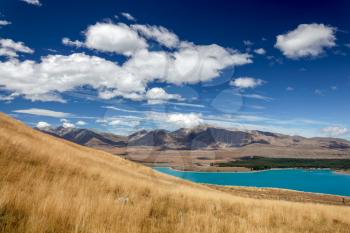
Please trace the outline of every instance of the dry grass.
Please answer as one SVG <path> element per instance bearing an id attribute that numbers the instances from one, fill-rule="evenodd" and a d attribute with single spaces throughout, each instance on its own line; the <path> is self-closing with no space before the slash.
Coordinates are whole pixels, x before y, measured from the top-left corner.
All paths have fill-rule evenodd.
<path id="1" fill-rule="evenodd" d="M 155 172 L 148 168 L 113 156 L 107 153 L 83 147 L 39 133 L 14 120 L 0 114 L 0 232 L 42 233 L 69 232 L 81 233 L 86 232 L 108 232 L 119 233 L 128 232 L 133 233 L 140 232 L 179 233 L 189 232 L 193 233 L 240 232 L 256 233 L 263 232 L 309 232 L 340 232 L 349 233 L 350 225 L 350 208 L 344 207 L 252 199 L 239 197 L 203 186 L 187 182 Z"/>

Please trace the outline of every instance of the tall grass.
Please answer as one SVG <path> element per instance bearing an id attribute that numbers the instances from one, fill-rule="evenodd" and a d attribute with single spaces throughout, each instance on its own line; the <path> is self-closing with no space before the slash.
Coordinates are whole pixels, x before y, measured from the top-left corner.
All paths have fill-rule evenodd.
<path id="1" fill-rule="evenodd" d="M 157 173 L 150 169 L 103 152 L 80 146 L 37 132 L 0 113 L 0 232 L 41 233 L 72 232 L 81 233 L 85 232 L 118 233 L 130 232 L 179 233 L 189 232 L 194 233 L 245 232 L 249 233 L 270 232 L 330 232 L 334 233 L 339 232 L 349 233 L 350 225 L 350 208 L 344 207 L 251 199 L 238 197 L 202 186 Z"/>

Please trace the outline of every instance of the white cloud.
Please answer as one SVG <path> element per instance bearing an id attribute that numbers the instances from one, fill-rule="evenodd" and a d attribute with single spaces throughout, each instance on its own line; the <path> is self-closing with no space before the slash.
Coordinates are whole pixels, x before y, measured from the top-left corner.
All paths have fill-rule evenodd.
<path id="1" fill-rule="evenodd" d="M 179 127 L 187 128 L 191 128 L 195 127 L 204 123 L 203 119 L 202 119 L 200 114 L 192 113 L 166 113 L 152 112 L 147 114 L 147 118 L 153 121 L 158 124 L 161 128 L 181 128 Z"/>
<path id="2" fill-rule="evenodd" d="M 108 99 L 118 96 L 134 100 L 143 100 L 146 88 L 148 83 L 156 80 L 168 83 L 178 84 L 189 83 L 196 83 L 211 80 L 220 75 L 220 70 L 236 64 L 242 64 L 251 61 L 245 55 L 237 54 L 232 54 L 215 45 L 214 48 L 199 48 L 207 52 L 199 51 L 189 51 L 181 52 L 172 58 L 167 54 L 163 52 L 149 52 L 145 51 L 138 53 L 121 66 L 99 57 L 91 56 L 81 53 L 72 54 L 68 56 L 58 55 L 51 55 L 41 58 L 41 62 L 37 63 L 29 60 L 22 61 L 12 60 L 0 62 L 0 84 L 3 88 L 33 101 L 55 101 L 64 102 L 59 93 L 72 90 L 77 87 L 88 85 L 99 91 L 99 98 Z M 198 64 L 192 60 L 193 53 L 199 54 L 203 54 Z M 185 55 L 190 52 L 192 55 Z"/>
<path id="3" fill-rule="evenodd" d="M 24 53 L 31 54 L 35 51 L 25 45 L 23 42 L 16 42 L 10 39 L 0 39 L 0 56 L 10 57 L 18 57 L 18 54 L 16 53 Z"/>
<path id="4" fill-rule="evenodd" d="M 240 77 L 236 79 L 231 81 L 230 84 L 238 88 L 244 89 L 251 88 L 255 88 L 263 84 L 264 82 L 264 81 L 260 79 L 256 79 L 251 77 Z"/>
<path id="5" fill-rule="evenodd" d="M 257 48 L 259 49 L 255 49 L 254 52 L 257 54 L 262 55 L 266 54 L 266 50 L 262 48 Z"/>
<path id="6" fill-rule="evenodd" d="M 140 111 L 134 110 L 132 110 L 119 108 L 112 106 L 102 106 L 102 108 L 109 109 L 117 111 L 132 113 L 137 113 Z"/>
<path id="7" fill-rule="evenodd" d="M 336 136 L 342 136 L 347 134 L 350 133 L 350 130 L 348 128 L 335 126 L 331 126 L 329 127 L 323 128 L 322 127 L 321 132 L 333 137 Z"/>
<path id="8" fill-rule="evenodd" d="M 6 61 L 0 61 L 0 86 L 15 96 L 20 96 L 33 101 L 51 101 L 66 102 L 59 94 L 84 86 L 89 86 L 96 90 L 100 99 L 110 99 L 116 97 L 121 97 L 137 101 L 147 100 L 154 101 L 174 99 L 180 100 L 181 97 L 175 94 L 159 93 L 157 99 L 151 96 L 157 93 L 151 91 L 147 92 L 148 84 L 154 82 L 160 82 L 179 85 L 186 84 L 193 84 L 210 81 L 220 76 L 223 70 L 237 66 L 252 63 L 250 54 L 240 52 L 214 44 L 208 45 L 198 45 L 188 42 L 178 42 L 178 38 L 172 41 L 167 39 L 159 39 L 170 37 L 162 34 L 170 33 L 172 38 L 177 36 L 168 30 L 160 27 L 153 28 L 150 36 L 158 38 L 159 42 L 171 46 L 178 43 L 178 47 L 171 51 L 167 50 L 149 51 L 146 39 L 140 36 L 136 30 L 124 24 L 98 23 L 88 27 L 84 34 L 86 38 L 84 42 L 74 41 L 64 37 L 62 41 L 65 45 L 82 46 L 100 51 L 113 52 L 127 56 L 125 62 L 121 64 L 96 56 L 90 56 L 83 53 L 74 53 L 70 55 L 49 55 L 38 61 L 10 59 Z M 29 48 L 20 51 L 32 52 Z"/>
<path id="9" fill-rule="evenodd" d="M 115 126 L 116 125 L 120 125 L 121 124 L 121 120 L 117 119 L 115 120 L 111 120 L 113 121 L 108 122 L 108 125 Z"/>
<path id="10" fill-rule="evenodd" d="M 168 114 L 167 117 L 166 121 L 169 123 L 173 123 L 180 127 L 190 128 L 203 124 L 203 120 L 200 115 L 192 113 L 187 114 L 179 113 L 176 113 L 172 114 Z"/>
<path id="11" fill-rule="evenodd" d="M 130 131 L 131 129 L 129 128 L 134 128 L 140 124 L 140 122 L 141 118 L 134 116 L 129 116 L 123 115 L 125 116 L 113 117 L 108 117 L 104 119 L 99 119 L 95 122 L 100 124 L 103 126 L 108 126 L 108 128 L 112 127 L 114 129 L 119 129 L 123 128 L 124 131 L 128 127 Z"/>
<path id="12" fill-rule="evenodd" d="M 65 128 L 75 128 L 75 125 L 73 123 L 67 122 L 63 122 L 62 127 Z"/>
<path id="13" fill-rule="evenodd" d="M 136 21 L 136 18 L 131 15 L 131 14 L 126 12 L 122 12 L 121 15 L 127 19 L 131 21 Z"/>
<path id="14" fill-rule="evenodd" d="M 10 21 L 4 20 L 0 20 L 0 27 L 3 26 L 9 25 L 12 23 Z"/>
<path id="15" fill-rule="evenodd" d="M 36 127 L 40 129 L 50 127 L 51 125 L 50 124 L 46 122 L 41 121 L 37 123 L 36 126 Z"/>
<path id="16" fill-rule="evenodd" d="M 85 121 L 80 121 L 82 120 L 78 121 L 77 120 L 76 125 L 83 126 L 87 124 Z"/>
<path id="17" fill-rule="evenodd" d="M 23 96 L 28 99 L 35 101 L 64 101 L 55 93 L 71 90 L 78 86 L 86 84 L 98 88 L 109 80 L 113 81 L 113 74 L 118 73 L 119 71 L 117 66 L 113 63 L 97 57 L 91 57 L 84 54 L 73 54 L 69 56 L 53 55 L 43 57 L 40 63 L 28 60 L 22 62 L 17 60 L 11 60 L 4 62 L 0 62 L 0 85 L 1 85 L 8 90 Z"/>
<path id="18" fill-rule="evenodd" d="M 71 116 L 71 114 L 63 112 L 54 111 L 45 109 L 32 108 L 30 109 L 16 110 L 12 111 L 16 113 L 21 113 L 40 116 L 54 117 L 56 118 L 67 117 Z"/>
<path id="19" fill-rule="evenodd" d="M 20 0 L 22 1 L 32 5 L 41 6 L 41 4 L 39 0 Z"/>
<path id="20" fill-rule="evenodd" d="M 146 80 L 157 79 L 175 84 L 205 82 L 215 78 L 219 76 L 221 70 L 236 65 L 242 65 L 252 63 L 251 55 L 230 49 L 226 49 L 215 44 L 209 45 L 201 45 L 201 46 L 186 42 L 178 42 L 177 36 L 166 29 L 162 27 L 135 25 L 130 27 L 124 24 L 98 23 L 89 27 L 85 33 L 86 38 L 85 45 L 87 47 L 102 51 L 113 52 L 130 56 L 132 57 L 122 66 L 131 74 L 136 74 Z M 147 51 L 148 45 L 144 38 L 140 37 L 135 30 L 140 30 L 149 37 L 154 37 L 160 43 L 166 44 L 168 46 L 174 46 L 179 43 L 179 48 L 175 52 L 155 51 Z M 105 91 L 104 95 L 108 97 L 111 93 Z"/>
<path id="21" fill-rule="evenodd" d="M 315 23 L 311 24 L 303 24 L 299 25 L 296 29 L 285 34 L 277 36 L 277 41 L 275 47 L 281 50 L 285 56 L 292 59 L 296 59 L 304 57 L 314 57 L 319 55 L 323 53 L 326 48 L 330 48 L 336 46 L 335 42 L 336 38 L 335 35 L 336 29 L 332 27 L 322 24 L 318 24 Z"/>
<path id="22" fill-rule="evenodd" d="M 258 94 L 236 94 L 238 95 L 246 98 L 257 99 L 266 101 L 270 101 L 274 99 L 273 98 Z"/>
<path id="23" fill-rule="evenodd" d="M 294 91 L 294 88 L 289 86 L 289 87 L 286 88 L 287 91 Z"/>
<path id="24" fill-rule="evenodd" d="M 139 32 L 142 35 L 149 39 L 153 39 L 157 41 L 160 44 L 165 46 L 169 48 L 174 48 L 178 46 L 180 42 L 178 36 L 172 32 L 171 32 L 167 29 L 161 26 L 157 26 L 143 25 L 138 24 L 130 26 L 134 29 L 134 30 Z"/>
<path id="25" fill-rule="evenodd" d="M 204 108 L 207 106 L 200 104 L 185 103 L 181 102 L 169 102 L 168 104 L 179 106 L 191 107 L 200 108 Z"/>
<path id="26" fill-rule="evenodd" d="M 245 53 L 240 53 L 236 51 L 224 48 L 215 44 L 209 45 L 196 45 L 189 43 L 182 43 L 181 48 L 175 52 L 168 58 L 167 68 L 167 74 L 165 78 L 168 82 L 176 84 L 191 84 L 209 81 L 220 76 L 223 69 L 235 66 L 252 63 L 251 56 Z"/>
<path id="27" fill-rule="evenodd" d="M 169 100 L 182 100 L 182 98 L 180 95 L 176 94 L 171 94 L 167 93 L 164 89 L 155 87 L 157 88 L 152 88 L 147 91 L 146 96 L 147 99 L 149 104 L 158 104 L 163 103 Z"/>
<path id="28" fill-rule="evenodd" d="M 105 119 L 98 119 L 97 118 L 96 123 L 102 124 L 106 124 L 109 122 Z"/>
<path id="29" fill-rule="evenodd" d="M 77 40 L 73 41 L 68 38 L 66 38 L 66 37 L 62 39 L 62 42 L 64 45 L 76 47 L 83 47 L 84 45 L 84 43 L 80 41 Z"/>
<path id="30" fill-rule="evenodd" d="M 148 46 L 144 38 L 140 37 L 135 31 L 125 24 L 119 23 L 120 24 L 104 23 L 98 23 L 88 27 L 85 33 L 86 39 L 85 44 L 88 48 L 95 49 L 100 51 L 109 52 L 113 52 L 129 56 L 137 51 L 142 49 L 146 49 Z"/>
<path id="31" fill-rule="evenodd" d="M 125 93 L 129 94 L 133 92 L 143 92 L 145 88 L 145 83 L 134 75 L 127 73 L 114 63 L 98 57 L 85 55 L 81 53 L 68 56 L 58 55 L 51 55 L 42 58 L 40 63 L 28 60 L 22 62 L 17 60 L 11 60 L 4 62 L 0 62 L 0 84 L 6 89 L 15 93 L 22 95 L 26 98 L 35 101 L 63 101 L 57 93 L 73 90 L 76 87 L 87 85 L 99 90 L 101 92 L 107 89 L 116 89 L 120 92 L 113 96 L 121 96 Z"/>

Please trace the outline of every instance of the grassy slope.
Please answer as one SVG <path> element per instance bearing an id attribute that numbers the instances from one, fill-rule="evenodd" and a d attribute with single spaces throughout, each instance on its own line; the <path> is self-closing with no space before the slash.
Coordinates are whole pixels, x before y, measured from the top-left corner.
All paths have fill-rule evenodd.
<path id="1" fill-rule="evenodd" d="M 331 232 L 350 232 L 350 208 L 344 207 L 251 199 L 238 197 L 203 186 L 187 182 L 154 172 L 150 168 L 144 167 L 100 151 L 83 147 L 37 132 L 18 122 L 0 113 L 0 232 L 42 233 L 67 232 L 140 232 L 179 233 L 189 232 L 194 233 L 215 232 Z M 127 202 L 122 199 L 126 197 L 130 200 Z"/>

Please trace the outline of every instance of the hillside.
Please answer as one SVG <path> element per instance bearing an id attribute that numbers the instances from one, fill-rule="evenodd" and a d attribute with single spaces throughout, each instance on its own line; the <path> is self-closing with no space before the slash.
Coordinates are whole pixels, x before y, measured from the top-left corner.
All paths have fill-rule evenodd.
<path id="1" fill-rule="evenodd" d="M 350 208 L 346 207 L 278 201 L 260 200 L 238 197 L 231 194 L 181 180 L 158 173 L 149 168 L 131 162 L 104 152 L 81 146 L 34 130 L 0 113 L 0 232 L 36 233 L 75 232 L 115 232 L 122 233 L 126 232 L 183 233 L 252 232 L 256 233 L 263 232 L 316 232 L 348 233 L 350 228 Z"/>

